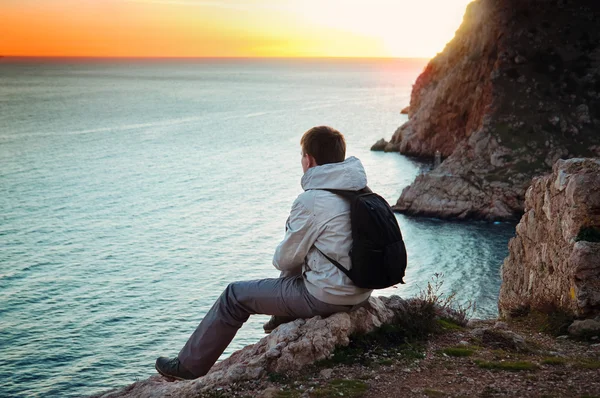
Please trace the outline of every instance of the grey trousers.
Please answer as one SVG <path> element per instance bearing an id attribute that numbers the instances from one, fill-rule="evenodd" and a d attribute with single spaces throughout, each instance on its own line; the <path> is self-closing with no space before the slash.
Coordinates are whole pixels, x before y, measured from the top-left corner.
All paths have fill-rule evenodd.
<path id="1" fill-rule="evenodd" d="M 300 318 L 308 318 L 319 315 L 325 317 L 337 312 L 347 312 L 358 306 L 346 305 L 348 306 L 329 304 L 318 300 L 307 291 L 301 275 L 296 275 L 270 279 L 236 282 L 229 284 L 219 298 L 205 316 L 178 355 L 179 360 L 184 367 L 198 377 L 206 374 L 231 342 L 238 330 L 251 314 L 260 314 Z"/>

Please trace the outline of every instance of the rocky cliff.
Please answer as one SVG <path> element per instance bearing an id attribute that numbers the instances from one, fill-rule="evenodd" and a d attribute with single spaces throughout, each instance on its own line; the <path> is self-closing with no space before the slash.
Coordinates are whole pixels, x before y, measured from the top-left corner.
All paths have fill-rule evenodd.
<path id="1" fill-rule="evenodd" d="M 430 61 L 413 86 L 409 111 L 409 121 L 398 129 L 385 149 L 422 157 L 433 157 L 438 150 L 444 161 L 429 173 L 421 175 L 403 191 L 394 209 L 402 212 L 446 218 L 499 220 L 516 219 L 523 213 L 524 195 L 533 177 L 549 172 L 557 158 L 600 156 L 600 3 L 595 0 L 476 0 L 468 6 L 462 25 L 443 51 Z"/>
<path id="2" fill-rule="evenodd" d="M 509 243 L 510 253 L 502 266 L 502 282 L 499 300 L 500 313 L 507 317 L 534 309 L 545 312 L 556 310 L 579 317 L 588 317 L 600 315 L 600 159 L 571 159 L 566 161 L 560 160 L 555 164 L 552 175 L 536 178 L 526 194 L 525 213 L 516 229 L 517 235 Z"/>

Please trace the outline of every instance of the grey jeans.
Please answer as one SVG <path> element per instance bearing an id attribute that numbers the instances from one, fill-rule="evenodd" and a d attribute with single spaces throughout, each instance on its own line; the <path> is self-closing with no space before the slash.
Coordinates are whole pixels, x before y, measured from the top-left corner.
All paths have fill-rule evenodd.
<path id="1" fill-rule="evenodd" d="M 299 318 L 308 318 L 319 315 L 325 317 L 337 312 L 347 312 L 358 306 L 328 304 L 313 297 L 306 289 L 302 275 L 296 275 L 270 279 L 236 282 L 229 284 L 219 298 L 205 316 L 178 355 L 180 361 L 184 367 L 198 377 L 205 375 L 221 355 L 232 340 L 239 329 L 251 314 L 261 314 Z"/>

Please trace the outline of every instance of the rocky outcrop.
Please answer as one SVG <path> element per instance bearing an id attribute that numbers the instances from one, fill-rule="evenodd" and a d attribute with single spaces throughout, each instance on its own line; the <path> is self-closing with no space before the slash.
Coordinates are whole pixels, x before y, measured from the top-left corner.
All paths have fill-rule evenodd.
<path id="1" fill-rule="evenodd" d="M 324 319 L 317 317 L 306 320 L 300 319 L 280 326 L 266 337 L 262 338 L 259 342 L 234 353 L 230 357 L 214 366 L 207 375 L 192 381 L 171 382 L 158 375 L 116 391 L 109 392 L 96 396 L 104 398 L 127 397 L 162 397 L 166 396 L 189 397 L 197 397 L 201 392 L 241 381 L 258 379 L 270 372 L 280 373 L 299 370 L 308 365 L 331 356 L 336 346 L 345 346 L 349 344 L 349 335 L 368 333 L 409 313 L 415 313 L 414 309 L 420 305 L 419 299 L 404 300 L 397 296 L 388 297 L 370 298 L 368 305 L 350 313 L 338 313 Z M 453 317 L 450 312 L 446 316 Z"/>
<path id="2" fill-rule="evenodd" d="M 397 144 L 395 144 L 388 142 L 384 139 L 383 138 L 379 140 L 369 149 L 372 151 L 397 152 Z"/>
<path id="3" fill-rule="evenodd" d="M 378 140 L 375 144 L 374 143 L 370 149 L 372 151 L 384 151 L 388 143 L 385 139 L 381 138 L 383 139 Z"/>
<path id="4" fill-rule="evenodd" d="M 592 317 L 600 314 L 600 159 L 571 159 L 560 160 L 555 164 L 551 175 L 535 179 L 526 194 L 525 213 L 516 229 L 516 237 L 509 242 L 509 255 L 502 266 L 502 282 L 499 299 L 499 310 L 502 315 L 508 317 L 534 309 L 544 312 L 559 310 L 577 317 Z"/>
<path id="5" fill-rule="evenodd" d="M 389 150 L 397 148 L 403 154 L 432 158 L 438 150 L 445 160 L 429 173 L 418 176 L 414 183 L 404 190 L 394 209 L 406 213 L 446 218 L 500 220 L 518 219 L 523 211 L 525 192 L 533 177 L 549 172 L 555 161 L 562 158 L 600 156 L 600 47 L 600 3 L 594 0 L 476 0 L 468 6 L 462 25 L 443 51 L 431 60 L 413 87 L 409 110 L 409 120 L 395 132 L 389 144 Z"/>

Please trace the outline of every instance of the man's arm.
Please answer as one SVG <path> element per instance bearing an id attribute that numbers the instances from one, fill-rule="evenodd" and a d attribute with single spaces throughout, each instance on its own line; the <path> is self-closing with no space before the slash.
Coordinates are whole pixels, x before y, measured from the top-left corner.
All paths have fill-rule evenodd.
<path id="1" fill-rule="evenodd" d="M 291 212 L 286 224 L 286 231 L 285 236 L 281 243 L 277 246 L 273 259 L 273 264 L 278 270 L 287 271 L 302 267 L 307 254 L 313 245 L 319 232 L 314 224 L 314 217 L 297 199 L 293 204 Z"/>

